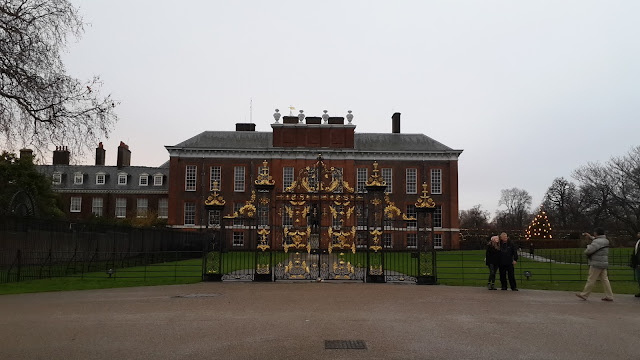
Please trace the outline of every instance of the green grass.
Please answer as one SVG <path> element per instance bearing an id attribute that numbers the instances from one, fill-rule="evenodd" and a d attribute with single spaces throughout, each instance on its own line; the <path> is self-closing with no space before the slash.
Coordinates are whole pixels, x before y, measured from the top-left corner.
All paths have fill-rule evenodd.
<path id="1" fill-rule="evenodd" d="M 29 279 L 0 285 L 0 294 L 111 288 L 120 287 L 197 283 L 202 280 L 202 258 L 195 258 L 187 260 L 129 267 L 117 269 L 110 279 L 104 271 L 76 273 L 69 276 L 40 279 Z M 562 249 L 544 250 L 536 250 L 536 255 L 571 264 L 561 264 L 549 262 L 538 262 L 522 257 L 516 266 L 515 272 L 519 288 L 554 290 L 577 291 L 582 289 L 586 281 L 589 268 L 578 255 L 582 254 L 583 249 Z M 441 251 L 437 253 L 437 274 L 438 284 L 485 287 L 488 276 L 488 270 L 484 262 L 485 251 Z M 611 249 L 609 276 L 615 294 L 635 294 L 639 290 L 632 269 L 625 265 L 632 249 Z M 219 273 L 227 274 L 234 271 L 255 269 L 256 253 L 252 251 L 244 252 L 212 253 L 207 256 L 207 272 L 212 274 Z M 411 276 L 423 275 L 430 272 L 430 253 L 422 253 L 420 259 L 408 252 L 383 252 L 385 269 Z M 266 263 L 269 258 L 273 267 L 280 262 L 286 263 L 291 259 L 292 253 L 277 252 L 267 253 L 258 257 L 258 263 Z M 347 251 L 341 256 L 355 266 L 366 264 L 366 254 L 362 252 L 353 253 Z M 380 255 L 370 254 L 370 260 L 374 262 L 382 260 Z M 532 276 L 527 280 L 524 274 L 525 270 L 531 272 Z M 595 291 L 601 291 L 601 285 L 597 283 Z M 421 270 L 417 269 L 420 260 Z"/>

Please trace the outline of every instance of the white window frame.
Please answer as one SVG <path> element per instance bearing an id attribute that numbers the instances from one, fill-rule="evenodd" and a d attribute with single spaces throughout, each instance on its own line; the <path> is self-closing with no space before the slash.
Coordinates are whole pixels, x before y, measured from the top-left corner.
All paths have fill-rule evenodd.
<path id="1" fill-rule="evenodd" d="M 185 170 L 185 191 L 196 191 L 197 183 L 197 166 L 195 165 L 186 165 Z"/>
<path id="2" fill-rule="evenodd" d="M 76 172 L 75 174 L 74 172 L 74 185 L 81 185 L 83 184 L 84 174 L 80 172 Z"/>
<path id="3" fill-rule="evenodd" d="M 384 180 L 385 181 L 387 186 L 385 190 L 385 193 L 387 193 L 391 194 L 393 191 L 393 169 L 391 168 L 382 168 L 381 171 L 381 175 Z"/>
<path id="4" fill-rule="evenodd" d="M 243 166 L 235 166 L 234 169 L 234 192 L 245 192 L 245 180 L 246 168 Z"/>
<path id="5" fill-rule="evenodd" d="M 435 249 L 443 249 L 443 234 L 434 234 L 433 244 Z"/>
<path id="6" fill-rule="evenodd" d="M 126 213 L 127 199 L 125 198 L 116 198 L 115 215 L 116 218 L 126 218 Z"/>
<path id="7" fill-rule="evenodd" d="M 147 218 L 148 216 L 148 199 L 146 198 L 137 198 L 137 209 L 136 213 L 138 218 Z"/>
<path id="8" fill-rule="evenodd" d="M 406 245 L 407 249 L 417 249 L 418 242 L 418 238 L 417 233 L 407 233 L 406 240 Z M 410 245 L 410 240 L 413 243 L 411 244 Z M 412 238 L 411 240 L 409 239 Z"/>
<path id="9" fill-rule="evenodd" d="M 221 224 L 221 214 L 220 210 L 209 210 L 208 213 L 208 225 L 211 227 L 216 228 L 220 228 Z"/>
<path id="10" fill-rule="evenodd" d="M 217 185 L 218 191 L 221 191 L 221 181 L 222 167 L 220 166 L 211 166 L 210 169 L 210 190 L 211 192 L 214 188 L 214 182 L 218 181 L 217 182 Z"/>
<path id="11" fill-rule="evenodd" d="M 293 184 L 293 183 L 295 179 L 295 168 L 293 167 L 283 167 L 283 191 L 284 191 Z"/>
<path id="12" fill-rule="evenodd" d="M 95 180 L 96 185 L 105 185 L 106 183 L 106 174 L 101 172 L 96 174 L 96 180 Z"/>
<path id="13" fill-rule="evenodd" d="M 149 184 L 149 175 L 145 173 L 141 174 L 140 173 L 139 180 L 139 186 L 148 186 Z"/>
<path id="14" fill-rule="evenodd" d="M 62 182 L 62 173 L 58 172 L 54 172 L 52 175 L 52 184 L 56 185 L 60 185 Z"/>
<path id="15" fill-rule="evenodd" d="M 393 237 L 391 233 L 383 233 L 382 235 L 382 239 L 383 247 L 387 249 L 389 249 L 393 248 Z"/>
<path id="16" fill-rule="evenodd" d="M 161 198 L 159 199 L 158 200 L 158 218 L 168 218 L 168 198 Z"/>
<path id="17" fill-rule="evenodd" d="M 104 199 L 101 197 L 94 197 L 92 200 L 92 213 L 96 216 L 103 216 L 104 208 Z"/>
<path id="18" fill-rule="evenodd" d="M 407 168 L 406 171 L 406 194 L 417 194 L 417 168 Z"/>
<path id="19" fill-rule="evenodd" d="M 434 228 L 442 228 L 443 222 L 443 210 L 441 205 L 436 205 L 435 211 L 433 214 L 433 222 Z"/>
<path id="20" fill-rule="evenodd" d="M 195 226 L 196 213 L 196 209 L 195 202 L 184 202 L 183 209 L 184 209 L 183 214 L 183 225 L 186 226 Z"/>
<path id="21" fill-rule="evenodd" d="M 163 174 L 155 174 L 154 177 L 154 186 L 162 186 L 163 184 Z"/>
<path id="22" fill-rule="evenodd" d="M 431 169 L 431 194 L 442 194 L 442 170 L 440 169 Z"/>
<path id="23" fill-rule="evenodd" d="M 70 200 L 70 212 L 74 213 L 78 213 L 81 212 L 82 198 L 83 197 L 71 197 Z"/>
<path id="24" fill-rule="evenodd" d="M 413 230 L 417 229 L 417 214 L 416 208 L 414 204 L 410 204 L 406 205 L 406 213 L 407 217 L 412 217 L 416 219 L 416 220 L 407 220 L 406 223 L 406 228 L 409 229 Z"/>
<path id="25" fill-rule="evenodd" d="M 118 173 L 118 185 L 127 185 L 128 179 L 128 174 L 123 172 L 122 173 Z"/>
<path id="26" fill-rule="evenodd" d="M 233 235 L 232 243 L 233 241 L 233 247 L 244 247 L 244 232 L 240 231 L 234 231 L 232 237 Z"/>
<path id="27" fill-rule="evenodd" d="M 368 168 L 356 168 L 356 192 L 361 193 L 366 193 L 366 185 L 368 178 Z"/>

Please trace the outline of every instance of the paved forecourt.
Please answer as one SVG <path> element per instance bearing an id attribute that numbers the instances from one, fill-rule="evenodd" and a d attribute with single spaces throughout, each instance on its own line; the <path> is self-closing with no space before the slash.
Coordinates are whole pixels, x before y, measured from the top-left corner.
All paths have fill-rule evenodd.
<path id="1" fill-rule="evenodd" d="M 617 295 L 613 303 L 600 302 L 601 294 L 595 294 L 586 302 L 575 297 L 573 293 L 535 290 L 507 291 L 489 291 L 483 288 L 381 284 L 324 283 L 212 283 L 0 296 L 0 359 L 359 359 L 624 359 L 639 358 L 640 300 L 630 295 Z M 367 349 L 325 349 L 325 340 L 363 340 Z"/>

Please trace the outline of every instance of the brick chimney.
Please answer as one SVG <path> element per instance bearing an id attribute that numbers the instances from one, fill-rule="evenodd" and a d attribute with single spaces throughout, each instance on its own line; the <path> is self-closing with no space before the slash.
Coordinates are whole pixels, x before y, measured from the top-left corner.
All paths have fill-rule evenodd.
<path id="1" fill-rule="evenodd" d="M 255 131 L 256 125 L 257 124 L 251 123 L 236 123 L 236 131 Z"/>
<path id="2" fill-rule="evenodd" d="M 69 165 L 70 156 L 70 152 L 69 152 L 67 147 L 65 146 L 57 146 L 55 151 L 53 153 L 53 165 Z"/>
<path id="3" fill-rule="evenodd" d="M 128 145 L 121 141 L 117 152 L 117 168 L 121 168 L 123 167 L 130 166 L 131 152 Z"/>
<path id="4" fill-rule="evenodd" d="M 106 151 L 103 147 L 103 143 L 101 141 L 96 149 L 96 156 L 95 165 L 98 166 L 103 166 L 105 165 L 105 161 Z"/>
<path id="5" fill-rule="evenodd" d="M 392 115 L 392 133 L 400 133 L 400 119 L 401 113 L 397 112 Z"/>
<path id="6" fill-rule="evenodd" d="M 23 159 L 25 160 L 30 159 L 27 161 L 33 162 L 33 151 L 30 149 L 28 149 L 24 148 L 26 149 L 22 149 L 18 152 L 20 152 L 20 157 L 21 161 Z"/>

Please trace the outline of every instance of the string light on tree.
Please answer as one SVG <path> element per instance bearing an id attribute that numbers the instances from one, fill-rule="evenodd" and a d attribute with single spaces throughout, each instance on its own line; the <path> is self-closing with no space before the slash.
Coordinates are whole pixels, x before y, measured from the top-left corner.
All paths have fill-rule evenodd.
<path id="1" fill-rule="evenodd" d="M 546 213 L 541 205 L 539 212 L 534 219 L 533 219 L 526 232 L 525 239 L 529 240 L 533 238 L 538 239 L 552 239 L 552 228 Z"/>

